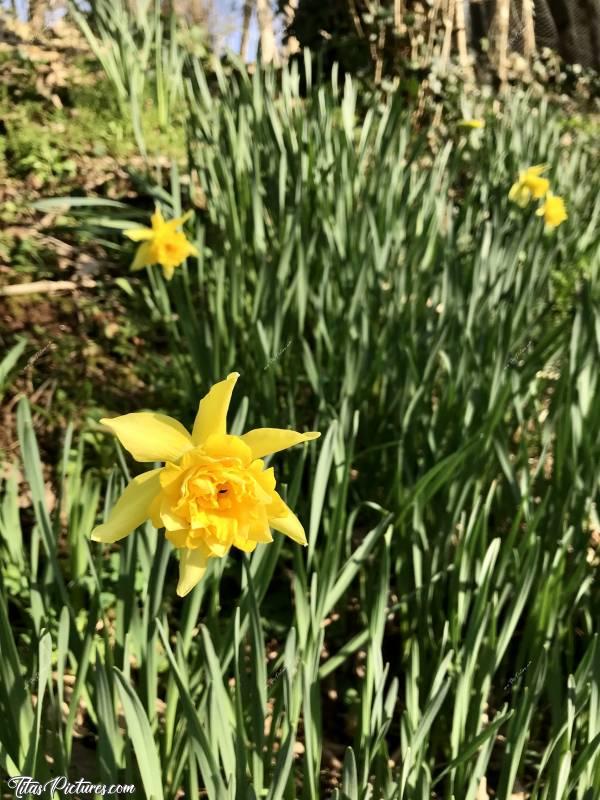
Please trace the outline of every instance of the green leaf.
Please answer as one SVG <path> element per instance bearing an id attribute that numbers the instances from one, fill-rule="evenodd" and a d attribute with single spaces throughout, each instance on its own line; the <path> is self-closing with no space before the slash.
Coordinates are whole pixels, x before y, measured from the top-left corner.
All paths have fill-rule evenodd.
<path id="1" fill-rule="evenodd" d="M 118 692 L 122 703 L 129 736 L 132 742 L 146 798 L 158 800 L 163 800 L 163 780 L 160 768 L 160 763 L 149 723 L 141 703 L 132 686 L 125 676 L 118 668 L 114 667 Z"/>

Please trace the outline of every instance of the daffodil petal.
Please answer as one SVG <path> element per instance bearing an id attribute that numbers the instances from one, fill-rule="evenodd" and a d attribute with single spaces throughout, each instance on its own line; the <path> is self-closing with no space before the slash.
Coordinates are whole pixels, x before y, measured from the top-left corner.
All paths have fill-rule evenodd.
<path id="1" fill-rule="evenodd" d="M 160 491 L 160 485 L 159 474 L 162 468 L 157 468 L 139 475 L 130 482 L 117 502 L 111 510 L 108 520 L 94 529 L 91 535 L 92 540 L 107 543 L 115 542 L 125 537 L 146 520 L 150 515 L 150 507 Z"/>
<path id="2" fill-rule="evenodd" d="M 245 552 L 249 553 L 253 552 L 256 548 L 257 544 L 257 540 L 245 539 L 241 537 L 235 537 L 233 541 L 233 546 Z"/>
<path id="3" fill-rule="evenodd" d="M 161 496 L 159 492 L 153 500 L 149 508 L 149 517 L 154 527 L 158 529 L 164 526 L 163 525 L 160 515 L 161 502 Z M 162 471 L 164 472 L 164 468 Z"/>
<path id="4" fill-rule="evenodd" d="M 113 431 L 124 448 L 130 452 L 134 459 L 141 462 L 164 461 L 176 462 L 187 450 L 192 449 L 192 442 L 189 434 L 179 422 L 168 416 L 151 412 L 129 413 L 112 419 L 101 419 L 102 423 Z"/>
<path id="5" fill-rule="evenodd" d="M 271 532 L 268 525 L 264 529 L 260 529 L 252 532 L 251 537 L 253 539 L 258 543 L 272 543 L 273 539 Z"/>
<path id="6" fill-rule="evenodd" d="M 292 430 L 269 428 L 260 428 L 249 431 L 240 437 L 251 449 L 253 459 L 263 458 L 265 456 L 288 448 L 300 443 L 314 440 L 320 437 L 321 433 L 313 431 L 301 433 Z"/>
<path id="7" fill-rule="evenodd" d="M 172 531 L 166 530 L 165 533 L 166 538 L 177 548 L 185 548 L 186 546 L 189 530 L 187 529 L 180 529 Z"/>
<path id="8" fill-rule="evenodd" d="M 181 530 L 183 525 L 185 524 L 185 520 L 178 517 L 175 514 L 169 513 L 167 509 L 161 506 L 160 516 L 161 524 L 159 527 L 164 527 L 166 532 L 176 531 Z"/>
<path id="9" fill-rule="evenodd" d="M 286 513 L 276 518 L 269 518 L 269 524 L 271 528 L 284 534 L 299 544 L 306 546 L 308 544 L 303 527 L 296 515 L 281 500 L 281 504 L 286 508 Z"/>
<path id="10" fill-rule="evenodd" d="M 229 374 L 227 378 L 214 385 L 200 402 L 192 433 L 192 443 L 197 446 L 205 442 L 209 436 L 217 434 L 222 435 L 226 433 L 226 418 L 234 386 L 240 374 L 235 372 Z"/>
<path id="11" fill-rule="evenodd" d="M 202 578 L 206 570 L 207 559 L 203 552 L 200 548 L 190 549 L 184 548 L 181 552 L 179 578 L 177 589 L 177 595 L 182 597 L 188 594 Z"/>
<path id="12" fill-rule="evenodd" d="M 543 197 L 548 192 L 549 184 L 548 179 L 537 177 L 530 181 L 530 190 L 532 194 L 535 199 L 539 199 Z"/>
<path id="13" fill-rule="evenodd" d="M 157 207 L 154 212 L 151 216 L 151 221 L 152 229 L 155 231 L 164 225 L 165 223 L 163 216 L 161 212 Z"/>
<path id="14" fill-rule="evenodd" d="M 225 544 L 215 541 L 205 542 L 210 553 L 215 557 L 224 557 L 230 549 L 230 543 Z"/>
<path id="15" fill-rule="evenodd" d="M 180 217 L 174 218 L 165 223 L 166 226 L 173 230 L 183 225 L 187 220 L 191 218 L 194 211 L 190 210 Z"/>
<path id="16" fill-rule="evenodd" d="M 251 451 L 247 444 L 244 443 L 240 437 L 225 434 L 219 435 L 212 434 L 203 443 L 203 452 L 214 458 L 237 458 L 245 465 L 250 465 L 253 459 Z"/>
<path id="17" fill-rule="evenodd" d="M 131 270 L 135 271 L 151 265 L 153 261 L 151 253 L 151 244 L 148 242 L 143 242 L 138 248 L 132 264 L 131 265 Z"/>
<path id="18" fill-rule="evenodd" d="M 124 230 L 123 234 L 131 240 L 137 242 L 148 240 L 154 237 L 154 232 L 151 228 L 143 227 L 139 227 L 141 228 L 136 228 Z"/>

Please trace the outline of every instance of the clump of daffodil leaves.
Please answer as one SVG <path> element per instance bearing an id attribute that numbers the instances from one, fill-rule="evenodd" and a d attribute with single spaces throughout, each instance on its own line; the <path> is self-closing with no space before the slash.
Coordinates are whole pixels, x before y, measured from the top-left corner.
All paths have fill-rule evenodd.
<path id="1" fill-rule="evenodd" d="M 197 248 L 188 241 L 184 232 L 178 229 L 193 215 L 191 210 L 181 217 L 166 221 L 157 207 L 151 218 L 151 227 L 141 227 L 124 230 L 123 234 L 133 241 L 141 243 L 137 250 L 131 269 L 135 271 L 156 264 L 162 265 L 164 277 L 168 280 L 172 278 L 175 268 L 180 266 L 187 257 L 192 255 L 199 256 Z"/>
<path id="2" fill-rule="evenodd" d="M 164 466 L 142 473 L 131 481 L 113 508 L 107 521 L 92 530 L 91 539 L 110 544 L 123 538 L 149 518 L 156 528 L 164 527 L 167 539 L 180 551 L 180 570 L 177 594 L 183 597 L 202 579 L 209 558 L 225 556 L 232 546 L 251 553 L 259 542 L 273 542 L 270 527 L 286 535 L 299 544 L 308 544 L 302 524 L 275 490 L 276 482 L 273 468 L 265 469 L 263 457 L 319 437 L 319 432 L 301 433 L 285 429 L 263 428 L 252 430 L 240 436 L 227 434 L 226 418 L 232 393 L 239 374 L 231 372 L 226 379 L 214 385 L 201 401 L 191 434 L 175 419 L 161 414 L 148 412 L 133 413 L 100 421 L 113 431 L 124 448 L 139 462 L 164 462 Z"/>
<path id="3" fill-rule="evenodd" d="M 547 165 L 541 164 L 526 168 L 520 172 L 517 180 L 512 186 L 508 194 L 509 199 L 523 208 L 527 206 L 532 199 L 543 200 L 535 214 L 544 218 L 546 232 L 550 232 L 568 218 L 564 201 L 562 197 L 554 195 L 550 190 L 550 181 L 542 175 L 547 169 Z"/>

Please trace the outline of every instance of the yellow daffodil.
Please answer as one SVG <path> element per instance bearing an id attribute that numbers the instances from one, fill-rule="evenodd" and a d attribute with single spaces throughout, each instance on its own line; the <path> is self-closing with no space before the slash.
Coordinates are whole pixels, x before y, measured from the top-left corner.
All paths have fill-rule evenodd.
<path id="1" fill-rule="evenodd" d="M 544 217 L 546 231 L 550 231 L 558 226 L 568 218 L 564 201 L 561 196 L 556 196 L 549 190 L 543 203 L 536 212 L 537 215 Z"/>
<path id="2" fill-rule="evenodd" d="M 180 573 L 177 595 L 185 596 L 202 578 L 209 558 L 225 556 L 232 546 L 251 553 L 258 542 L 272 542 L 271 528 L 286 535 L 299 544 L 307 545 L 305 533 L 300 522 L 275 490 L 276 482 L 273 468 L 264 469 L 264 456 L 319 437 L 319 432 L 298 433 L 292 430 L 265 428 L 252 430 L 238 437 L 226 433 L 226 417 L 232 393 L 239 374 L 231 373 L 226 379 L 214 385 L 200 403 L 191 435 L 178 421 L 165 415 L 145 412 L 128 414 L 100 421 L 113 431 L 125 449 L 139 462 L 165 462 L 164 466 L 144 473 L 132 480 L 113 508 L 107 521 L 94 529 L 90 538 L 109 544 L 122 539 L 149 518 L 156 528 L 164 527 L 167 539 L 180 551 Z"/>
<path id="3" fill-rule="evenodd" d="M 459 123 L 460 126 L 475 129 L 481 129 L 485 127 L 485 121 L 480 119 L 462 119 Z"/>
<path id="4" fill-rule="evenodd" d="M 190 255 L 198 255 L 198 251 L 187 239 L 184 232 L 176 230 L 192 215 L 191 211 L 180 217 L 165 222 L 160 210 L 156 209 L 151 218 L 151 228 L 143 227 L 123 231 L 124 235 L 133 241 L 141 242 L 130 269 L 138 270 L 153 264 L 160 264 L 163 269 L 163 273 L 167 281 L 171 279 L 175 268 L 183 262 Z"/>
<path id="5" fill-rule="evenodd" d="M 508 196 L 511 201 L 516 202 L 519 206 L 523 207 L 527 206 L 531 199 L 539 199 L 543 197 L 549 189 L 549 180 L 541 176 L 543 172 L 547 169 L 547 165 L 535 165 L 520 172 L 518 180 L 512 185 Z"/>

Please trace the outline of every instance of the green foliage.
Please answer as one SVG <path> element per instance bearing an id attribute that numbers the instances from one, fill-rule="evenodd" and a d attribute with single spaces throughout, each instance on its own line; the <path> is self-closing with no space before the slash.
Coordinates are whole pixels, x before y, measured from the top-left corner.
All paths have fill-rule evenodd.
<path id="1" fill-rule="evenodd" d="M 76 5 L 70 4 L 71 14 L 79 26 L 115 89 L 122 114 L 130 119 L 136 141 L 142 155 L 146 156 L 146 137 L 144 129 L 142 108 L 146 98 L 150 97 L 156 110 L 158 123 L 163 132 L 172 127 L 183 99 L 183 67 L 187 53 L 204 58 L 208 53 L 206 39 L 201 29 L 190 30 L 169 2 L 167 14 L 163 13 L 163 4 L 158 0 L 94 0 L 90 6 L 90 15 L 85 15 Z"/>
<path id="2" fill-rule="evenodd" d="M 0 670 L 0 706 L 8 719 L 0 734 L 0 765 L 10 774 L 48 775 L 47 753 L 59 775 L 75 763 L 73 732 L 80 699 L 97 753 L 93 777 L 106 783 L 135 782 L 140 796 L 232 798 L 475 799 L 483 776 L 497 797 L 509 798 L 517 778 L 535 800 L 591 800 L 600 790 L 600 683 L 594 541 L 600 448 L 598 270 L 600 201 L 592 180 L 598 145 L 581 129 L 564 146 L 565 121 L 546 103 L 515 95 L 497 112 L 485 108 L 486 128 L 468 133 L 456 124 L 456 110 L 428 137 L 415 128 L 402 94 L 383 96 L 363 113 L 352 80 L 313 87 L 311 61 L 304 68 L 228 75 L 216 65 L 210 85 L 200 61 L 189 61 L 186 175 L 173 164 L 168 184 L 147 187 L 169 217 L 189 207 L 188 187 L 199 183 L 208 203 L 195 214 L 193 237 L 201 253 L 165 283 L 158 268 L 121 278 L 122 294 L 142 296 L 148 317 L 168 335 L 167 389 L 155 409 L 173 414 L 172 386 L 190 425 L 202 392 L 233 369 L 242 373 L 229 421 L 233 434 L 260 425 L 320 429 L 324 438 L 274 462 L 288 502 L 307 527 L 307 551 L 281 541 L 210 563 L 205 579 L 181 602 L 174 595 L 176 565 L 170 544 L 147 523 L 106 553 L 88 539 L 94 517 L 104 518 L 129 477 L 130 462 L 118 451 L 108 482 L 91 470 L 93 440 L 75 441 L 70 427 L 57 465 L 56 506 L 50 510 L 29 404 L 21 399 L 17 413 L 22 465 L 31 495 L 30 509 L 19 515 L 16 478 L 7 478 L 0 510 Z M 549 236 L 534 211 L 509 204 L 507 193 L 520 168 L 547 161 L 553 190 L 565 197 L 570 219 Z M 59 200 L 87 231 L 113 232 L 144 218 L 138 210 L 74 197 Z M 61 713 L 64 673 L 75 676 L 66 716 Z M 43 657 L 49 634 L 52 644 L 52 678 Z M 17 586 L 18 571 L 31 579 Z"/>
<path id="3" fill-rule="evenodd" d="M 45 186 L 47 190 L 70 183 L 80 167 L 80 157 L 86 155 L 93 157 L 110 157 L 126 163 L 128 158 L 137 154 L 130 123 L 127 118 L 121 118 L 114 103 L 114 96 L 109 85 L 105 82 L 97 87 L 93 102 L 86 93 L 78 98 L 75 109 L 44 109 L 34 102 L 13 105 L 0 103 L 0 109 L 7 129 L 3 144 L 6 160 L 6 177 L 23 177 L 35 175 L 38 186 Z M 153 131 L 152 141 L 155 148 L 167 147 L 175 154 L 183 152 L 181 130 L 177 136 L 162 134 L 156 128 L 157 119 L 156 112 L 150 107 L 143 112 L 144 126 L 148 131 Z"/>

